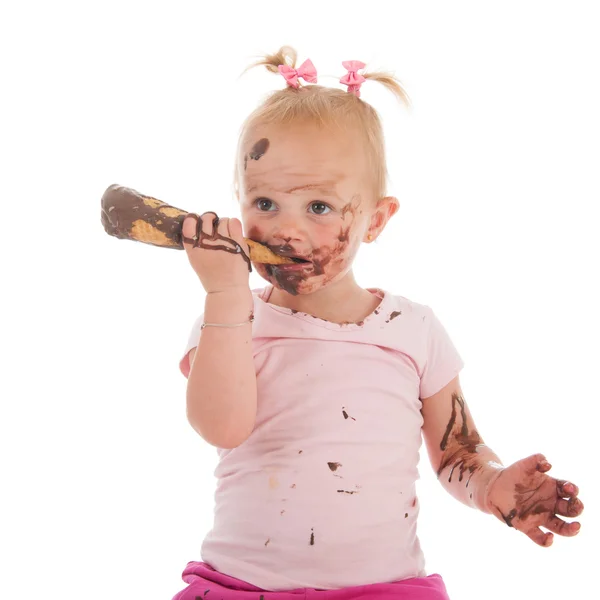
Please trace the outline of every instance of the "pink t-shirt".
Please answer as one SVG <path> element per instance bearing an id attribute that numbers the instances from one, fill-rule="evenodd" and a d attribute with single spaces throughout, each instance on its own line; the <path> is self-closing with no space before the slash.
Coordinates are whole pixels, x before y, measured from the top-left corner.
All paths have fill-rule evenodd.
<path id="1" fill-rule="evenodd" d="M 394 581 L 425 576 L 425 562 L 416 532 L 419 505 L 416 495 L 422 420 L 420 398 L 431 396 L 455 378 L 464 364 L 445 329 L 429 307 L 377 289 L 368 290 L 383 299 L 377 309 L 360 324 L 340 325 L 266 302 L 272 290 L 270 285 L 254 292 L 253 352 L 257 375 L 258 407 L 254 432 L 237 449 L 218 449 L 220 459 L 215 474 L 217 481 L 213 527 L 202 544 L 202 560 L 221 572 L 267 590 L 288 590 L 300 588 L 332 589 Z M 193 326 L 184 355 L 198 344 L 202 315 Z M 179 365 L 185 376 L 190 372 L 186 355 Z"/>

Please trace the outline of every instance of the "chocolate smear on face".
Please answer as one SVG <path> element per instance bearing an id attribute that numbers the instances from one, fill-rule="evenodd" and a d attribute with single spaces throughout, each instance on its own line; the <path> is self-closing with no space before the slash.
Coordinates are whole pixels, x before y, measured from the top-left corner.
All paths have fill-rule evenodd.
<path id="1" fill-rule="evenodd" d="M 338 237 L 338 241 L 342 243 L 350 241 L 349 240 L 349 236 L 350 226 L 349 226 L 345 228 L 347 229 L 341 229 L 340 234 Z"/>
<path id="2" fill-rule="evenodd" d="M 267 138 L 263 138 L 256 142 L 249 153 L 245 156 L 244 161 L 244 168 L 246 171 L 247 167 L 248 159 L 257 161 L 266 153 L 269 148 L 270 144 L 269 140 Z"/>
<path id="3" fill-rule="evenodd" d="M 359 196 L 355 196 L 352 200 L 343 207 L 341 212 L 342 214 L 342 218 L 345 219 L 347 213 L 350 213 L 351 216 L 354 217 L 356 212 L 356 209 L 360 203 L 360 198 Z M 358 200 L 356 207 L 354 206 L 352 202 L 354 200 Z"/>
<path id="4" fill-rule="evenodd" d="M 194 248 L 200 247 L 205 249 L 214 250 L 223 250 L 230 253 L 237 254 L 241 254 L 244 259 L 247 263 L 249 271 L 252 272 L 252 268 L 250 259 L 246 254 L 241 246 L 235 241 L 225 236 L 220 235 L 217 231 L 219 223 L 219 217 L 213 212 L 208 212 L 201 215 L 209 214 L 213 214 L 214 218 L 212 222 L 212 233 L 208 234 L 202 230 L 202 219 L 196 215 L 197 227 L 195 238 L 190 239 L 182 235 L 182 239 L 188 243 L 192 243 Z M 207 240 L 213 241 L 222 240 L 230 243 L 233 247 L 222 245 L 212 245 L 203 243 Z"/>
<path id="5" fill-rule="evenodd" d="M 270 279 L 274 279 L 280 288 L 292 295 L 298 295 L 298 288 L 307 276 L 300 271 L 287 271 L 283 269 L 279 269 L 277 265 L 265 265 L 266 272 Z"/>
<path id="6" fill-rule="evenodd" d="M 258 160 L 266 153 L 269 148 L 270 144 L 269 140 L 267 138 L 263 138 L 254 144 L 254 145 L 249 155 L 250 159 L 254 160 Z"/>

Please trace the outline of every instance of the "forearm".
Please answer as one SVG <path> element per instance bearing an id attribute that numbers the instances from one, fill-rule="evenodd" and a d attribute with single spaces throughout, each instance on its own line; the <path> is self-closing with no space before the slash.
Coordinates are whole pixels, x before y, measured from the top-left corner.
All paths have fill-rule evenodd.
<path id="1" fill-rule="evenodd" d="M 487 504 L 486 492 L 491 484 L 499 475 L 504 468 L 499 457 L 485 444 L 460 443 L 456 439 L 454 444 L 445 451 L 437 474 L 442 486 L 454 497 L 465 505 L 478 509 L 486 513 L 492 513 Z"/>
<path id="2" fill-rule="evenodd" d="M 206 327 L 202 331 L 188 379 L 187 390 L 187 417 L 192 426 L 208 443 L 223 448 L 233 448 L 245 441 L 254 428 L 257 402 L 256 376 L 252 350 L 252 325 L 232 328 L 218 327 Z M 253 309 L 253 294 L 249 291 L 208 294 L 205 301 L 204 323 L 236 324 L 248 321 Z"/>

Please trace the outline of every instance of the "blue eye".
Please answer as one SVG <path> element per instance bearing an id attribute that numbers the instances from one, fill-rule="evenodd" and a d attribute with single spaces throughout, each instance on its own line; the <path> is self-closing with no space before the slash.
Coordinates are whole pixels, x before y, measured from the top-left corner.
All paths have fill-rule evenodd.
<path id="1" fill-rule="evenodd" d="M 266 212 L 271 210 L 271 207 L 274 207 L 274 202 L 266 198 L 260 198 L 255 201 L 255 204 L 260 211 Z"/>
<path id="2" fill-rule="evenodd" d="M 310 205 L 312 209 L 313 208 L 317 207 L 316 211 L 313 214 L 321 215 L 326 214 L 332 209 L 327 205 L 321 202 L 314 202 Z"/>

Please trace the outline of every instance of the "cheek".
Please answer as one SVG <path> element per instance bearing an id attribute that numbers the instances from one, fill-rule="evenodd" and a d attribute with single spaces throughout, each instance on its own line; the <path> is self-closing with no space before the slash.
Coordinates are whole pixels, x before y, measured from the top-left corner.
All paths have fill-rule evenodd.
<path id="1" fill-rule="evenodd" d="M 244 219 L 243 223 L 245 232 L 246 232 L 246 237 L 259 242 L 264 241 L 265 232 L 258 226 L 254 224 L 246 222 L 248 221 Z"/>
<path id="2" fill-rule="evenodd" d="M 360 245 L 361 241 L 357 230 L 352 227 L 344 226 L 342 228 L 338 228 L 335 234 L 330 233 L 327 239 L 324 243 L 316 248 L 313 254 L 313 260 L 315 267 L 315 274 L 320 275 L 334 271 L 339 271 L 345 269 L 352 261 Z"/>

